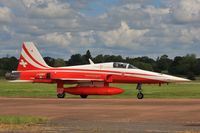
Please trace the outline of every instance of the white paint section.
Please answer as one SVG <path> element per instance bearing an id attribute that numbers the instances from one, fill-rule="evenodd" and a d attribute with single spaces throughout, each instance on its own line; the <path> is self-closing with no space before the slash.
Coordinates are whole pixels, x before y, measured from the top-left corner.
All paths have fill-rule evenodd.
<path id="1" fill-rule="evenodd" d="M 120 73 L 110 72 L 92 71 L 88 70 L 88 71 L 74 70 L 49 70 L 45 69 L 47 70 L 37 70 L 37 72 L 54 72 L 55 73 L 60 72 L 64 72 L 79 73 L 85 73 L 100 74 L 115 75 L 123 75 Z M 36 72 L 36 70 L 28 70 L 25 72 Z M 16 71 L 19 72 L 24 72 L 22 71 Z"/>
<path id="2" fill-rule="evenodd" d="M 167 80 L 165 81 L 174 82 L 186 82 L 191 81 L 187 79 L 174 76 L 163 74 L 162 76 Z"/>
<path id="3" fill-rule="evenodd" d="M 90 59 L 89 58 L 89 63 L 92 64 L 94 64 L 94 62 Z"/>
<path id="4" fill-rule="evenodd" d="M 31 80 L 13 80 L 8 82 L 17 82 L 18 83 L 25 82 L 29 83 L 34 81 Z"/>
<path id="5" fill-rule="evenodd" d="M 166 82 L 186 82 L 190 81 L 190 80 L 174 76 L 158 73 L 155 72 L 138 69 L 134 69 L 118 68 L 113 68 L 113 62 L 108 62 L 110 63 L 101 63 L 97 64 L 83 65 L 67 67 L 62 67 L 62 69 L 67 69 L 67 73 L 69 69 L 69 71 L 70 72 L 79 72 L 92 73 L 112 75 L 121 75 L 133 77 L 143 78 L 148 79 L 161 81 Z M 78 70 L 70 70 L 71 69 L 81 69 L 84 71 Z M 64 72 L 66 70 L 58 70 Z M 102 71 L 98 71 L 101 70 L 104 70 Z M 97 71 L 93 71 L 95 70 L 97 70 Z M 101 65 L 101 69 L 100 68 Z M 92 71 L 90 71 L 91 69 Z M 108 72 L 105 72 L 106 71 Z"/>
<path id="6" fill-rule="evenodd" d="M 88 65 L 71 66 L 67 67 L 59 67 L 52 69 L 46 64 L 39 52 L 35 46 L 32 42 L 25 42 L 24 45 L 33 59 L 26 53 L 24 49 L 22 49 L 21 55 L 22 55 L 27 62 L 26 62 L 22 59 L 19 64 L 23 66 L 24 67 L 26 67 L 27 63 L 29 63 L 33 66 L 40 69 L 44 69 L 42 70 L 28 70 L 25 72 L 52 72 L 57 73 L 61 72 L 66 73 L 64 72 L 79 73 L 84 73 L 99 74 L 110 75 L 125 76 L 142 78 L 146 79 L 155 80 L 162 82 L 169 82 L 167 83 L 174 82 L 186 82 L 191 80 L 168 75 L 154 72 L 148 71 L 143 70 L 135 68 L 128 69 L 129 64 L 126 64 L 125 62 L 126 68 L 114 68 L 113 65 L 114 65 L 113 62 L 105 63 L 94 64 L 94 63 L 90 58 L 89 60 L 90 64 Z M 60 78 L 60 80 L 65 80 L 84 81 L 103 81 L 103 79 L 94 79 L 89 77 L 88 79 L 72 78 Z M 33 61 L 36 60 L 37 62 Z M 51 69 L 46 69 L 49 68 Z"/>
<path id="7" fill-rule="evenodd" d="M 83 79 L 79 78 L 58 78 L 61 80 L 69 80 L 73 81 L 71 80 L 76 81 L 105 81 L 102 79 L 91 79 L 93 78 L 88 79 L 84 78 L 85 79 L 81 78 Z"/>
<path id="8" fill-rule="evenodd" d="M 42 65 L 46 67 L 49 67 L 44 60 L 40 54 L 38 50 L 35 46 L 33 42 L 24 42 L 24 45 L 25 47 L 33 58 Z"/>
<path id="9" fill-rule="evenodd" d="M 27 62 L 25 62 L 22 58 L 19 64 L 23 66 L 25 68 L 26 68 Z"/>
<path id="10" fill-rule="evenodd" d="M 37 64 L 27 55 L 23 49 L 22 50 L 21 55 L 25 58 L 23 59 L 27 59 L 25 60 L 33 66 L 37 68 L 44 69 L 46 68 L 44 67 L 43 67 Z"/>
<path id="11" fill-rule="evenodd" d="M 146 71 L 146 73 L 152 74 L 150 75 L 141 75 L 144 73 L 139 73 L 138 70 L 140 69 L 136 69 L 135 68 L 134 73 L 127 74 L 126 72 L 122 71 L 115 71 L 111 70 L 111 72 L 107 71 L 109 72 L 99 71 L 92 71 L 88 69 L 87 71 L 83 70 L 84 71 L 78 70 L 71 70 L 68 69 L 64 70 L 37 70 L 37 72 L 56 72 L 54 73 L 60 72 L 65 73 L 63 72 L 80 73 L 84 73 L 97 74 L 114 75 L 121 76 L 123 73 L 125 77 L 126 76 L 142 78 L 148 79 L 161 81 L 170 83 L 173 82 L 186 82 L 190 81 L 190 80 L 178 77 L 162 74 L 157 73 L 153 72 Z M 79 81 L 78 80 L 82 81 L 87 80 L 93 81 L 94 79 L 85 79 L 69 78 L 59 78 L 62 80 L 75 80 Z M 29 71 L 25 71 L 28 72 L 35 72 L 35 70 L 27 70 Z M 96 80 L 102 81 L 101 80 L 101 79 L 95 79 Z"/>

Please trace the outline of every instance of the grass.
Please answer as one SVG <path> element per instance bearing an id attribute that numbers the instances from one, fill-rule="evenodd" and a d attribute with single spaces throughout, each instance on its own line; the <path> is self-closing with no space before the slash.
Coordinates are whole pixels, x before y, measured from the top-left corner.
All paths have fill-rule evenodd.
<path id="1" fill-rule="evenodd" d="M 13 97 L 54 97 L 56 92 L 55 87 L 56 89 L 55 83 L 54 85 L 48 84 L 40 84 L 24 83 L 11 83 L 5 80 L 0 80 L 0 96 Z"/>
<path id="2" fill-rule="evenodd" d="M 191 82 L 184 84 L 171 84 L 167 85 L 165 84 L 161 86 L 157 85 L 150 85 L 146 84 L 142 86 L 145 98 L 200 98 L 200 81 L 194 81 L 196 82 Z M 33 83 L 35 84 L 29 83 L 11 83 L 7 81 L 3 80 L 0 80 L 0 96 L 7 97 L 38 97 L 55 98 L 56 96 L 56 85 L 54 84 L 43 84 Z M 89 98 L 135 98 L 137 93 L 136 86 L 135 84 L 111 84 L 111 86 L 121 88 L 126 91 L 123 94 L 111 96 L 89 96 Z M 68 94 L 70 95 L 66 95 L 66 97 L 73 98 L 79 98 L 79 96 L 72 95 Z"/>
<path id="3" fill-rule="evenodd" d="M 10 116 L 3 115 L 5 116 L 0 116 L 0 124 L 39 124 L 43 123 L 47 121 L 47 119 L 43 117 L 29 116 L 12 116 L 8 115 Z"/>
<path id="4" fill-rule="evenodd" d="M 146 98 L 200 98 L 200 84 L 195 82 L 194 84 L 194 82 L 191 84 L 171 84 L 167 85 L 165 84 L 161 86 L 157 85 L 150 85 L 146 84 L 142 86 L 145 99 Z M 124 93 L 120 95 L 113 96 L 111 97 L 120 98 L 131 98 L 136 97 L 137 91 L 135 88 L 136 88 L 136 85 L 128 84 L 122 85 L 124 84 L 116 84 L 115 87 L 123 88 L 125 91 Z"/>

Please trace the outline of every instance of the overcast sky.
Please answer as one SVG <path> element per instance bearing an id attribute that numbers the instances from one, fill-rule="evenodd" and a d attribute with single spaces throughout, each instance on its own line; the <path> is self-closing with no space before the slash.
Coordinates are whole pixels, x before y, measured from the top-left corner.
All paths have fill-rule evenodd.
<path id="1" fill-rule="evenodd" d="M 18 57 L 22 42 L 27 41 L 32 41 L 36 44 L 43 56 L 59 57 L 67 59 L 73 54 L 78 53 L 85 53 L 88 48 L 93 56 L 98 54 L 112 54 L 132 57 L 143 56 L 148 56 L 154 58 L 161 55 L 166 54 L 172 58 L 175 56 L 184 55 L 193 53 L 200 57 L 200 0 L 0 0 L 0 57 L 8 55 L 12 56 L 13 55 Z"/>

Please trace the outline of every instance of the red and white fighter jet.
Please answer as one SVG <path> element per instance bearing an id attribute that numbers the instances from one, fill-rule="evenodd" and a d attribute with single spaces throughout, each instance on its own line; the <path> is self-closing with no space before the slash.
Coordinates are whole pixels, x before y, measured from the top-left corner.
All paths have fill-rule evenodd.
<path id="1" fill-rule="evenodd" d="M 118 62 L 103 63 L 95 64 L 89 59 L 90 64 L 86 65 L 73 66 L 63 67 L 51 67 L 46 64 L 33 42 L 24 42 L 22 46 L 22 50 L 21 52 L 18 66 L 17 71 L 13 71 L 10 75 L 10 79 L 15 79 L 11 82 L 20 82 L 43 83 L 57 83 L 57 98 L 64 98 L 66 93 L 68 93 L 76 95 L 80 95 L 81 98 L 87 98 L 88 95 L 112 95 L 119 94 L 125 92 L 122 89 L 114 87 L 109 86 L 110 83 L 128 83 L 137 84 L 137 88 L 138 92 L 137 96 L 138 100 L 143 98 L 142 88 L 142 84 L 159 84 L 175 82 L 185 82 L 190 80 L 164 74 L 148 71 L 142 70 L 137 68 L 130 64 Z M 65 88 L 63 84 L 78 84 L 74 87 Z"/>

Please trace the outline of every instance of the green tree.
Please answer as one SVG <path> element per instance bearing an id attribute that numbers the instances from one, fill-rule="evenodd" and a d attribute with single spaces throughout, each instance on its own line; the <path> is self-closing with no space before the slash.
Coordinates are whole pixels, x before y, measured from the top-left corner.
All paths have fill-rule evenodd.
<path id="1" fill-rule="evenodd" d="M 92 58 L 91 54 L 89 50 L 88 49 L 85 55 L 86 59 L 92 59 Z"/>
<path id="2" fill-rule="evenodd" d="M 0 76 L 4 76 L 6 72 L 11 72 L 9 71 L 17 70 L 18 62 L 17 58 L 15 57 L 10 57 L 6 56 L 8 57 L 4 57 L 0 59 Z"/>
<path id="3" fill-rule="evenodd" d="M 170 67 L 173 61 L 167 57 L 169 56 L 167 55 L 162 55 L 162 56 L 157 58 L 155 67 L 154 68 L 155 71 L 159 72 L 163 72 L 168 73 Z"/>
<path id="4" fill-rule="evenodd" d="M 91 54 L 89 50 L 87 50 L 86 54 L 82 56 L 82 64 L 88 64 L 89 63 L 89 59 L 93 59 L 92 58 Z"/>
<path id="5" fill-rule="evenodd" d="M 52 66 L 56 66 L 54 65 L 55 63 L 55 59 L 50 57 L 44 57 L 44 59 L 47 64 L 47 65 Z"/>
<path id="6" fill-rule="evenodd" d="M 0 69 L 2 69 L 8 71 L 16 70 L 17 69 L 18 61 L 16 57 L 3 57 L 0 61 Z"/>
<path id="7" fill-rule="evenodd" d="M 188 54 L 188 55 L 181 57 L 175 57 L 173 62 L 172 63 L 170 70 L 170 73 L 174 74 L 183 75 L 187 75 L 189 73 L 191 76 L 191 73 L 196 74 L 198 74 L 198 69 L 197 71 L 198 67 L 197 69 L 198 65 L 198 60 L 197 60 L 195 55 L 193 54 Z"/>
<path id="8" fill-rule="evenodd" d="M 98 55 L 94 58 L 93 59 L 94 62 L 99 63 L 105 62 L 104 59 L 103 55 L 101 54 L 99 55 Z"/>
<path id="9" fill-rule="evenodd" d="M 55 59 L 54 66 L 55 67 L 60 67 L 65 66 L 65 61 L 63 59 L 57 58 L 59 59 Z"/>
<path id="10" fill-rule="evenodd" d="M 79 54 L 76 54 L 72 55 L 68 61 L 68 65 L 72 66 L 73 65 L 79 65 L 83 64 L 82 56 Z"/>

